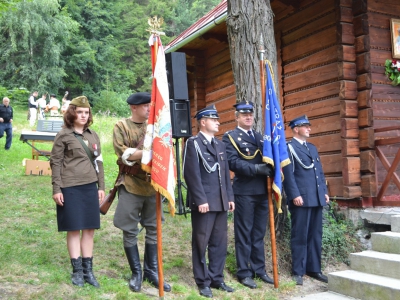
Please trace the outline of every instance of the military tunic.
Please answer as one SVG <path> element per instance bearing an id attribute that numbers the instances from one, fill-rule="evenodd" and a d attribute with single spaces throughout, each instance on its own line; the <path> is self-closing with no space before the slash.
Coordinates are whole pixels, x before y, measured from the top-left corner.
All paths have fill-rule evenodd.
<path id="1" fill-rule="evenodd" d="M 56 135 L 52 149 L 50 159 L 50 164 L 52 171 L 53 194 L 60 193 L 62 188 L 97 182 L 99 190 L 105 190 L 103 161 L 97 160 L 96 162 L 98 166 L 99 172 L 96 171 L 85 150 L 79 141 L 74 135 L 74 129 L 63 128 Z M 87 141 L 87 145 L 92 154 L 93 159 L 101 155 L 101 149 L 100 140 L 96 132 L 88 128 L 82 134 L 83 141 Z M 94 155 L 95 147 L 98 155 Z"/>
<path id="2" fill-rule="evenodd" d="M 291 163 L 283 168 L 284 178 L 283 186 L 287 196 L 288 204 L 291 215 L 291 240 L 292 262 L 292 269 L 293 275 L 303 275 L 307 272 L 321 272 L 322 223 L 322 209 L 326 204 L 325 194 L 328 194 L 321 162 L 316 147 L 312 144 L 307 142 L 307 147 L 303 145 L 297 140 L 293 138 L 288 144 L 288 152 Z M 303 202 L 303 206 L 297 206 L 293 204 L 293 199 L 301 195 Z"/>
<path id="3" fill-rule="evenodd" d="M 140 124 L 133 122 L 130 118 L 126 118 L 117 122 L 114 128 L 113 135 L 113 144 L 116 155 L 120 158 L 126 149 L 131 148 L 136 148 L 145 135 L 147 126 L 147 122 Z M 127 191 L 136 195 L 149 196 L 155 195 L 155 191 L 150 182 L 146 178 L 146 174 L 138 174 L 133 176 L 125 174 L 122 178 L 117 184 L 117 186 L 124 185 Z M 142 146 L 137 150 L 142 150 L 144 146 Z M 142 162 L 139 160 L 135 162 L 139 164 Z"/>
<path id="4" fill-rule="evenodd" d="M 262 164 L 262 157 L 263 139 L 260 133 L 253 131 L 255 139 L 251 137 L 244 131 L 238 127 L 224 134 L 223 141 L 226 146 L 229 165 L 230 170 L 235 173 L 233 184 L 233 189 L 235 196 L 234 227 L 235 239 L 235 248 L 237 267 L 237 276 L 240 281 L 247 277 L 262 276 L 266 274 L 265 267 L 264 240 L 268 217 L 268 199 L 266 183 L 268 178 L 263 175 L 256 175 L 255 164 Z"/>
<path id="5" fill-rule="evenodd" d="M 118 189 L 118 203 L 114 217 L 114 225 L 123 231 L 124 247 L 131 247 L 137 244 L 137 236 L 139 232 L 138 224 L 140 223 L 146 230 L 146 243 L 153 244 L 157 243 L 156 224 L 156 204 L 155 191 L 151 184 L 147 179 L 145 174 L 140 174 L 132 175 L 124 174 L 117 183 Z M 131 148 L 136 148 L 145 135 L 147 126 L 147 122 L 138 124 L 134 122 L 129 118 L 118 121 L 114 127 L 113 136 L 113 144 L 116 155 L 120 158 L 126 149 Z M 139 146 L 138 150 L 142 150 L 143 146 Z M 140 160 L 135 163 L 141 164 Z"/>

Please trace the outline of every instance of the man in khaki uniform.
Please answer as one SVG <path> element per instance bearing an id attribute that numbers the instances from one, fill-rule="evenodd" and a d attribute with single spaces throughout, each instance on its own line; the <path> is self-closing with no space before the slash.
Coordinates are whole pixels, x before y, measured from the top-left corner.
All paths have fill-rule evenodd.
<path id="1" fill-rule="evenodd" d="M 140 260 L 137 242 L 137 236 L 139 232 L 138 223 L 146 229 L 145 242 L 144 268 L 143 279 L 148 281 L 157 288 L 159 287 L 157 252 L 156 211 L 156 206 L 155 191 L 151 185 L 148 176 L 140 167 L 142 155 L 143 143 L 150 111 L 150 103 L 151 97 L 149 93 L 140 92 L 129 96 L 127 102 L 130 106 L 131 114 L 130 118 L 123 119 L 117 122 L 114 128 L 113 135 L 113 144 L 116 155 L 117 153 L 120 169 L 124 166 L 124 172 L 121 179 L 117 182 L 118 188 L 118 203 L 114 217 L 114 225 L 123 231 L 123 240 L 125 252 L 132 272 L 132 276 L 129 282 L 129 288 L 135 292 L 139 292 L 141 288 L 142 277 Z M 164 282 L 164 291 L 168 292 L 171 291 L 170 285 Z"/>

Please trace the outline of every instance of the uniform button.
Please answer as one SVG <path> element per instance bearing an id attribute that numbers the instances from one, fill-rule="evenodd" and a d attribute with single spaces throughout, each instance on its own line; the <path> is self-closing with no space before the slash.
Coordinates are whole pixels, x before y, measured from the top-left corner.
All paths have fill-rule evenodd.
<path id="1" fill-rule="evenodd" d="M 318 176 L 315 177 L 318 178 Z"/>
<path id="2" fill-rule="evenodd" d="M 316 168 L 313 169 L 318 170 Z"/>

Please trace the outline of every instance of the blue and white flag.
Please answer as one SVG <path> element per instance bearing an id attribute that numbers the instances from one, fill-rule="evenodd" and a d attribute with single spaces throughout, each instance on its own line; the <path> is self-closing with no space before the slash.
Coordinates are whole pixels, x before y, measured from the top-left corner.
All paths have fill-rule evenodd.
<path id="1" fill-rule="evenodd" d="M 284 128 L 284 123 L 281 112 L 279 103 L 277 100 L 276 92 L 272 74 L 272 68 L 271 64 L 268 60 L 265 67 L 267 76 L 266 82 L 265 109 L 265 125 L 264 127 L 263 162 L 270 164 L 274 167 L 274 178 L 272 187 L 276 202 L 277 202 L 278 212 L 281 213 L 282 187 L 283 175 L 282 168 L 290 163 L 286 143 Z"/>

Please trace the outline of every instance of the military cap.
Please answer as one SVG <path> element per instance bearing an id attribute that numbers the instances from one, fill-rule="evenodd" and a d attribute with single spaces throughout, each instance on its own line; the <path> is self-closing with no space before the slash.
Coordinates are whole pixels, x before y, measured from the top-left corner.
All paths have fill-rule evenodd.
<path id="1" fill-rule="evenodd" d="M 86 96 L 78 96 L 80 97 L 73 98 L 71 102 L 70 101 L 70 105 L 74 105 L 78 107 L 90 108 L 90 105 L 88 100 Z"/>
<path id="2" fill-rule="evenodd" d="M 310 126 L 312 124 L 309 121 L 307 116 L 305 115 L 298 117 L 289 122 L 289 126 L 293 129 L 294 127 L 308 125 Z"/>
<path id="3" fill-rule="evenodd" d="M 237 112 L 242 113 L 252 113 L 254 111 L 254 107 L 253 103 L 249 101 L 244 100 L 240 102 L 233 105 L 236 109 Z"/>
<path id="4" fill-rule="evenodd" d="M 56 95 L 55 94 L 51 94 L 50 97 L 54 97 L 55 99 Z"/>
<path id="5" fill-rule="evenodd" d="M 151 94 L 147 92 L 137 92 L 139 93 L 131 94 L 127 99 L 127 103 L 130 105 L 135 105 L 146 104 L 151 102 Z"/>
<path id="6" fill-rule="evenodd" d="M 215 105 L 211 105 L 209 106 L 204 108 L 198 111 L 197 112 L 194 117 L 195 118 L 198 120 L 199 120 L 202 118 L 208 118 L 219 119 L 219 118 Z"/>

